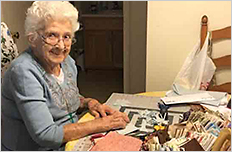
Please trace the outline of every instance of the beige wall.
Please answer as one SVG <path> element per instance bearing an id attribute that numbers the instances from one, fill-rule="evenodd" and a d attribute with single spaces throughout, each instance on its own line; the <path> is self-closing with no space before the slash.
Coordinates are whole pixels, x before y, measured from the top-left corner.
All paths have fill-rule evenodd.
<path id="1" fill-rule="evenodd" d="M 200 35 L 200 24 L 201 18 L 205 13 L 209 19 L 209 30 L 215 29 L 231 25 L 231 1 L 148 1 L 148 11 L 147 34 L 147 48 L 146 91 L 155 91 L 170 90 L 175 77 L 180 69 L 186 57 L 192 49 L 199 39 Z M 213 56 L 219 56 L 231 52 L 231 42 L 228 42 L 221 51 Z M 230 71 L 226 77 L 222 81 L 226 79 L 230 81 Z"/>
<path id="2" fill-rule="evenodd" d="M 136 93 L 143 92 L 145 91 L 146 77 L 146 22 L 147 2 L 145 1 L 124 1 L 123 5 L 124 23 L 124 55 L 123 53 L 124 58 L 123 62 L 124 66 L 123 65 L 124 79 L 124 92 L 127 93 Z"/>
<path id="3" fill-rule="evenodd" d="M 27 41 L 24 32 L 24 28 L 25 14 L 27 9 L 31 4 L 33 2 L 29 1 L 1 1 L 1 22 L 5 22 L 9 28 L 11 32 L 19 32 L 20 36 L 20 38 L 16 41 L 17 47 L 20 52 L 24 50 L 28 45 L 27 46 Z"/>

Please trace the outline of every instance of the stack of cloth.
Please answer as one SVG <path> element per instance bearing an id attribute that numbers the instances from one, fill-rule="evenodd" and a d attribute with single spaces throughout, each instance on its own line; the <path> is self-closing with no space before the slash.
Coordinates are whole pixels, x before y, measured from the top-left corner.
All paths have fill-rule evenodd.
<path id="1" fill-rule="evenodd" d="M 139 151 L 141 147 L 142 143 L 143 142 L 139 139 L 129 136 L 127 136 L 119 134 L 115 131 L 111 131 L 101 139 L 96 142 L 90 150 L 91 151 Z"/>

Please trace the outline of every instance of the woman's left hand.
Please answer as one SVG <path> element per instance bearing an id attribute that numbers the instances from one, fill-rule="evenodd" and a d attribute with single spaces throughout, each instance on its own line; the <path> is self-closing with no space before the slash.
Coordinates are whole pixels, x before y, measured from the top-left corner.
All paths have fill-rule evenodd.
<path id="1" fill-rule="evenodd" d="M 91 114 L 95 116 L 95 118 L 104 117 L 108 115 L 114 114 L 113 113 L 117 110 L 115 110 L 108 106 L 104 104 L 100 104 L 96 99 L 91 99 L 88 103 L 88 107 Z"/>

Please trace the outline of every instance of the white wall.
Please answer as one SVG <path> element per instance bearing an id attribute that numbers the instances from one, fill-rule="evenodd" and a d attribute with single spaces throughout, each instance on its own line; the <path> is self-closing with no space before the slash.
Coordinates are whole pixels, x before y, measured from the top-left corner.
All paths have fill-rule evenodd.
<path id="1" fill-rule="evenodd" d="M 180 69 L 186 57 L 200 38 L 201 18 L 205 13 L 208 16 L 209 22 L 208 21 L 209 30 L 215 29 L 231 25 L 231 1 L 149 1 L 148 4 L 147 37 L 147 48 L 146 91 L 159 91 L 170 90 L 175 77 Z M 227 53 L 231 53 L 231 42 L 228 42 L 223 48 L 217 56 Z M 226 79 L 230 81 L 231 76 L 229 71 L 229 77 L 227 74 Z"/>
<path id="2" fill-rule="evenodd" d="M 30 1 L 1 1 L 1 22 L 5 22 L 7 25 L 11 32 L 19 32 L 20 36 L 20 37 L 16 42 L 17 47 L 20 52 L 24 51 L 24 49 L 28 47 L 27 39 L 26 38 L 24 32 L 24 23 L 26 15 L 26 11 L 29 6 L 30 6 L 32 2 Z"/>

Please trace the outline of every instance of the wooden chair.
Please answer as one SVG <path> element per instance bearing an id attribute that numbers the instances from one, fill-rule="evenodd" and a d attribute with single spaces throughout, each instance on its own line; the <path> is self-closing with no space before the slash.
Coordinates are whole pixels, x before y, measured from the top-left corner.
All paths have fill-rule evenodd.
<path id="1" fill-rule="evenodd" d="M 231 26 L 229 26 L 227 27 L 211 31 L 211 38 L 210 45 L 211 43 L 211 48 L 212 50 L 213 43 L 220 42 L 224 40 L 232 39 L 231 38 Z M 220 69 L 220 70 L 228 68 L 230 69 L 231 67 L 231 53 L 230 55 L 226 55 L 218 58 L 214 58 L 212 59 L 217 69 L 216 70 L 216 71 Z M 208 89 L 209 91 L 213 91 L 228 92 L 230 95 L 231 93 L 231 82 L 227 82 L 216 86 L 215 77 L 214 75 L 214 81 L 211 81 L 211 83 Z M 208 29 L 208 24 L 207 26 L 208 20 L 208 18 L 205 14 L 202 18 L 201 23 L 201 41 L 200 45 L 202 49 L 202 47 L 205 41 L 205 39 L 207 35 Z M 211 51 L 209 56 L 212 58 L 211 53 L 212 53 Z"/>
<path id="2" fill-rule="evenodd" d="M 228 148 L 231 147 L 231 129 L 229 128 L 223 128 L 220 132 L 218 137 L 214 143 L 212 147 L 212 151 L 228 151 Z"/>

